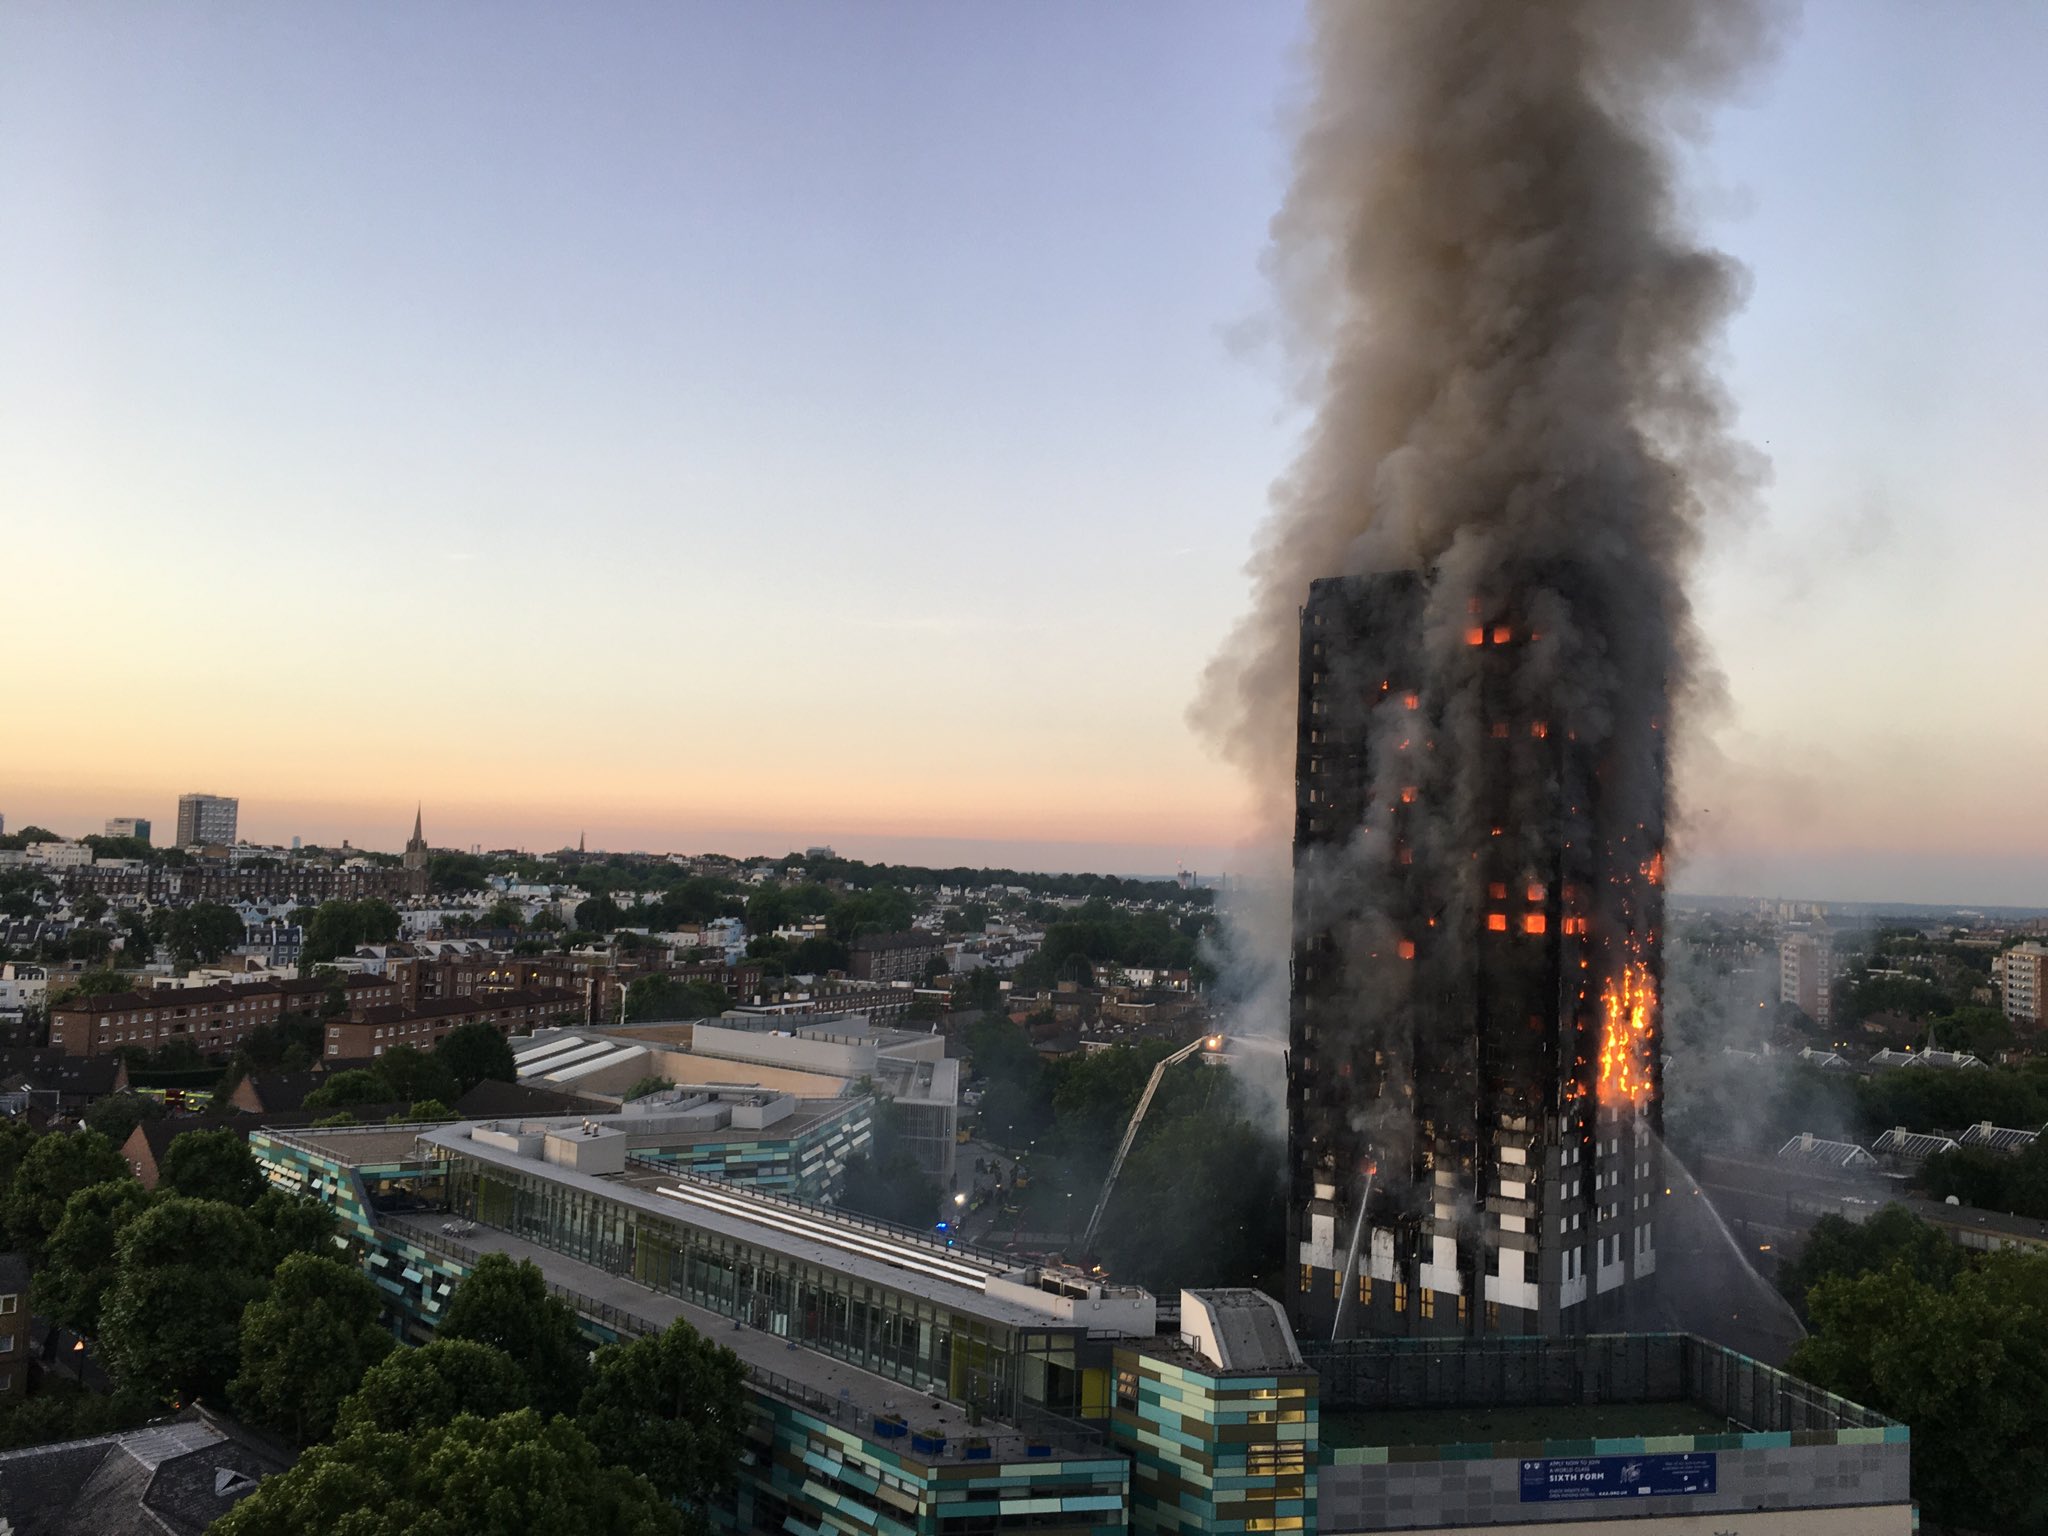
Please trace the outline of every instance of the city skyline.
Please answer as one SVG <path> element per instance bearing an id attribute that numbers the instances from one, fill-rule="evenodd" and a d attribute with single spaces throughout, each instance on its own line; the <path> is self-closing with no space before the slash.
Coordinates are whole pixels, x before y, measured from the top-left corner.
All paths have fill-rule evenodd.
<path id="1" fill-rule="evenodd" d="M 1292 10 L 1045 9 L 1034 21 L 908 6 L 789 23 L 791 10 L 624 12 L 601 28 L 514 8 L 478 50 L 472 14 L 157 18 L 85 5 L 0 18 L 0 143 L 0 182 L 28 237 L 0 253 L 0 547 L 25 581 L 0 623 L 33 739 L 8 755 L 0 813 L 77 834 L 124 814 L 170 826 L 176 795 L 196 784 L 242 798 L 250 838 L 399 847 L 417 800 L 439 845 L 777 850 L 822 842 L 868 858 L 1152 873 L 1254 867 L 1255 802 L 1184 726 L 1200 667 L 1244 602 L 1243 557 L 1301 425 L 1266 329 L 1261 236 L 1283 181 L 1300 25 Z M 1895 5 L 1812 5 L 1770 75 L 1701 138 L 1702 227 L 1750 268 L 1723 375 L 1775 477 L 1747 525 L 1720 531 L 1694 589 L 1728 704 L 1679 748 L 1678 888 L 1824 899 L 2048 904 L 2048 820 L 2031 788 L 2048 721 L 2000 706 L 2001 674 L 2048 641 L 2028 575 L 2048 546 L 2023 508 L 2044 451 L 2028 438 L 2046 218 L 2024 162 L 2048 111 L 2025 86 L 2048 19 L 2017 5 L 1968 28 Z"/>

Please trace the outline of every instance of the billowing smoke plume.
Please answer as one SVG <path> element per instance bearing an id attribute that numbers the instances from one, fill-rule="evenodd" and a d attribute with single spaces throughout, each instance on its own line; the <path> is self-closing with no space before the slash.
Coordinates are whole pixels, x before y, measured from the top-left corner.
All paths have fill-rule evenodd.
<path id="1" fill-rule="evenodd" d="M 1768 41 L 1753 0 L 1313 0 L 1313 87 L 1269 258 L 1313 412 L 1303 451 L 1279 485 L 1252 564 L 1253 606 L 1209 668 L 1195 718 L 1265 788 L 1270 830 L 1294 826 L 1291 1263 L 1300 1263 L 1296 1319 L 1342 1332 L 1360 1268 L 1532 1309 L 1558 1303 L 1565 1244 L 1593 1245 L 1596 1181 L 1546 1173 L 1549 1233 L 1537 1260 L 1503 1250 L 1484 1202 L 1546 1156 L 1527 1137 L 1570 1134 L 1588 1152 L 1595 1106 L 1652 1135 L 1658 1101 L 1657 995 L 1671 711 L 1696 698 L 1700 670 L 1685 581 L 1707 525 L 1758 477 L 1710 367 L 1721 326 L 1742 295 L 1741 272 L 1689 236 L 1676 178 L 1679 143 Z M 1615 1132 L 1603 1201 L 1635 1213 L 1652 1177 Z M 1602 1243 L 1573 1274 L 1612 1263 Z"/>
<path id="2" fill-rule="evenodd" d="M 1440 638 L 1462 631 L 1473 599 L 1492 609 L 1508 601 L 1557 635 L 1528 686 L 1568 691 L 1587 730 L 1686 700 L 1696 653 L 1683 580 L 1707 521 L 1754 482 L 1758 464 L 1728 433 L 1729 406 L 1708 365 L 1721 324 L 1742 295 L 1739 269 L 1689 237 L 1674 174 L 1674 143 L 1761 52 L 1769 28 L 1749 0 L 1549 0 L 1541 5 L 1482 0 L 1320 0 L 1313 6 L 1312 91 L 1269 259 L 1314 415 L 1302 453 L 1279 486 L 1252 565 L 1254 603 L 1208 670 L 1196 721 L 1283 806 L 1292 786 L 1297 615 L 1312 578 L 1403 568 L 1436 571 L 1430 617 Z M 1642 791 L 1662 794 L 1662 749 L 1632 765 Z"/>

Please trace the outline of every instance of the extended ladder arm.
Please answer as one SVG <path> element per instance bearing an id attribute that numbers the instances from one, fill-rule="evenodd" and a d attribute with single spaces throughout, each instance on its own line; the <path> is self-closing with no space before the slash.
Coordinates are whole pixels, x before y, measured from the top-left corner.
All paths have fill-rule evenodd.
<path id="1" fill-rule="evenodd" d="M 1098 1200 L 1082 1238 L 1081 1249 L 1084 1254 L 1092 1254 L 1096 1237 L 1124 1162 L 1167 1070 L 1203 1050 L 1220 1048 L 1223 1036 L 1213 1035 L 1200 1037 L 1161 1060 L 1154 1068 L 1119 1145 Z"/>

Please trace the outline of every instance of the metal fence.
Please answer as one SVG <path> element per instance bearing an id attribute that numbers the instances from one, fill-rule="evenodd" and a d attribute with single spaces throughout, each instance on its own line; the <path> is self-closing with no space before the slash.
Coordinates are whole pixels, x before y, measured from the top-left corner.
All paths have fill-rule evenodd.
<path id="1" fill-rule="evenodd" d="M 1322 1407 L 1368 1411 L 1479 1407 L 1544 1407 L 1687 1402 L 1753 1431 L 1821 1430 L 1888 1425 L 1884 1416 L 1806 1384 L 1773 1367 L 1696 1336 L 1684 1334 L 1629 1334 L 1557 1338 L 1523 1337 L 1466 1339 L 1382 1338 L 1301 1342 L 1304 1361 L 1319 1374 Z"/>

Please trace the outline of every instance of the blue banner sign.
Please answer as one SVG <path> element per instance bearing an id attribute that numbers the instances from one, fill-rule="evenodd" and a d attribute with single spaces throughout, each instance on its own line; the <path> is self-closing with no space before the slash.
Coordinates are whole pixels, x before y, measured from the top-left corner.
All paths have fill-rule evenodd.
<path id="1" fill-rule="evenodd" d="M 1521 1460 L 1520 1464 L 1520 1497 L 1522 1502 L 1547 1502 L 1654 1496 L 1710 1494 L 1716 1490 L 1716 1455 L 1709 1453 Z"/>

